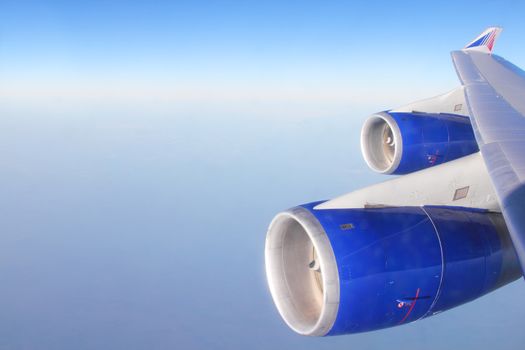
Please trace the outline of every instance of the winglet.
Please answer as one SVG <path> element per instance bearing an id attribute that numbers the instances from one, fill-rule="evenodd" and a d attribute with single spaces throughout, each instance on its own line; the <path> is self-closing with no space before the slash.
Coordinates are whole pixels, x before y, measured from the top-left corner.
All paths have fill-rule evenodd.
<path id="1" fill-rule="evenodd" d="M 496 40 L 502 31 L 502 27 L 490 27 L 483 32 L 477 37 L 463 48 L 465 50 L 479 51 L 487 53 L 491 53 Z"/>

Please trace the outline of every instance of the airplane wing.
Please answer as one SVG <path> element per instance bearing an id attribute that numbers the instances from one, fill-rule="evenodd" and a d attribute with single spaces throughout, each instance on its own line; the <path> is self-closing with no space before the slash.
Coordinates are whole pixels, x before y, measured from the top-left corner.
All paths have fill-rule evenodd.
<path id="1" fill-rule="evenodd" d="M 265 266 L 268 285 L 278 311 L 290 328 L 302 335 L 319 336 L 359 333 L 397 326 L 431 316 L 473 300 L 522 277 L 525 265 L 525 73 L 491 52 L 501 29 L 492 26 L 462 49 L 451 54 L 462 85 L 450 92 L 370 115 L 364 122 L 360 133 L 363 158 L 371 170 L 382 174 L 401 175 L 387 181 L 359 189 L 330 200 L 307 203 L 279 212 L 268 226 L 265 248 Z"/>
<path id="2" fill-rule="evenodd" d="M 457 73 L 464 88 L 464 93 L 477 143 L 493 184 L 523 272 L 525 272 L 525 72 L 497 55 L 491 53 L 495 41 L 502 28 L 493 27 L 488 29 L 470 43 L 462 50 L 452 52 L 452 57 Z"/>

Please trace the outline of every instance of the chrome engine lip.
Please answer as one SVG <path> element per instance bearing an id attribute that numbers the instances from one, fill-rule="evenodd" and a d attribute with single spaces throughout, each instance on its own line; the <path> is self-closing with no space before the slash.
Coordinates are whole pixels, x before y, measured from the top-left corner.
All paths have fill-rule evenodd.
<path id="1" fill-rule="evenodd" d="M 361 130 L 360 142 L 361 146 L 361 151 L 364 159 L 368 166 L 374 171 L 383 174 L 391 174 L 397 169 L 401 161 L 403 150 L 402 136 L 398 125 L 394 118 L 386 112 L 379 112 L 381 113 L 374 114 L 367 118 Z M 372 136 L 372 132 L 377 130 L 376 128 L 381 126 L 382 123 L 386 123 L 392 132 L 394 140 L 394 147 L 395 147 L 393 159 L 389 165 L 381 165 L 376 156 L 372 156 L 377 153 L 383 148 L 378 146 L 378 142 L 374 139 L 371 139 Z M 387 163 L 387 161 L 383 159 L 382 163 Z"/>
<path id="2" fill-rule="evenodd" d="M 282 318 L 292 330 L 300 334 L 310 336 L 324 336 L 330 331 L 334 324 L 338 313 L 340 297 L 339 276 L 335 256 L 328 236 L 314 215 L 304 208 L 298 207 L 277 214 L 270 224 L 266 238 L 265 255 L 265 263 L 266 275 L 270 291 L 275 304 Z M 317 253 L 322 274 L 322 303 L 320 312 L 315 323 L 302 318 L 294 302 L 294 297 L 286 279 L 286 273 L 283 266 L 284 238 L 287 234 L 286 227 L 294 222 L 299 224 L 307 235 Z"/>

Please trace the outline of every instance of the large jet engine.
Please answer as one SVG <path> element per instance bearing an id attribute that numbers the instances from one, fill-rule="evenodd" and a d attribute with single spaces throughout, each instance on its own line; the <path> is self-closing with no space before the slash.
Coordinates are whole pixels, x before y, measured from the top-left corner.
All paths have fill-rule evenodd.
<path id="1" fill-rule="evenodd" d="M 406 174 L 465 156 L 477 152 L 478 148 L 470 122 L 468 117 L 454 114 L 411 112 L 382 112 L 371 116 L 365 121 L 361 133 L 361 148 L 364 159 L 370 168 L 377 172 L 387 174 Z"/>
<path id="2" fill-rule="evenodd" d="M 265 250 L 266 272 L 271 294 L 281 316 L 292 329 L 301 334 L 314 336 L 335 335 L 370 331 L 411 322 L 454 307 L 477 298 L 520 277 L 521 273 L 502 215 L 481 210 L 452 207 L 409 207 L 365 209 L 314 209 L 319 202 L 296 207 L 280 213 L 273 219 L 268 231 Z"/>

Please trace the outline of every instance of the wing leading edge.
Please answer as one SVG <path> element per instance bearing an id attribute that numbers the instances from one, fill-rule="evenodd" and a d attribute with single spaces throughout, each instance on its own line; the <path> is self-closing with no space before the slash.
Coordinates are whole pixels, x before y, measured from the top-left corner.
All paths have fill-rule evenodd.
<path id="1" fill-rule="evenodd" d="M 522 272 L 525 272 L 525 97 L 525 72 L 502 58 L 490 53 L 494 42 L 490 37 L 491 33 L 485 43 L 479 42 L 483 45 L 490 44 L 490 50 L 473 48 L 472 43 L 479 41 L 478 37 L 463 50 L 455 51 L 451 53 L 456 70 L 464 89 L 465 96 L 476 139 L 498 197 L 503 214 L 511 235 L 512 241 L 521 264 Z M 502 29 L 498 28 L 490 28 L 479 37 L 485 36 L 490 29 L 498 31 L 491 37 L 496 37 Z"/>

